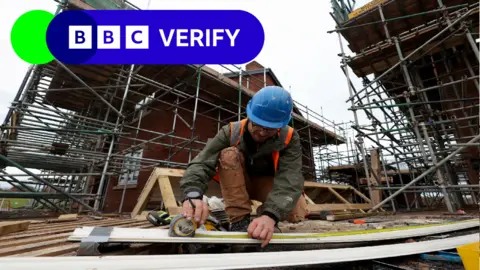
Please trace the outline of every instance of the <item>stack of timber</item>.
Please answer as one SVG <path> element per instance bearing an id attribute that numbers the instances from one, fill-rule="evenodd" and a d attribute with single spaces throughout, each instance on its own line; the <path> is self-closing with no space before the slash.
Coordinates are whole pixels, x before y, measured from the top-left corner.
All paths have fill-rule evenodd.
<path id="1" fill-rule="evenodd" d="M 71 260 L 75 258 L 81 264 L 91 261 L 93 268 L 104 269 L 96 258 L 118 257 L 118 262 L 126 260 L 127 264 L 139 258 L 149 259 L 156 258 L 162 262 L 158 268 L 167 269 L 172 267 L 171 262 L 189 255 L 178 255 L 177 244 L 186 243 L 238 243 L 259 245 L 259 240 L 249 239 L 245 233 L 231 232 L 212 232 L 198 231 L 194 238 L 168 237 L 166 227 L 155 227 L 145 220 L 114 218 L 83 217 L 78 215 L 66 215 L 58 219 L 19 221 L 18 224 L 28 224 L 28 229 L 23 225 L 18 225 L 16 231 L 0 236 L 0 257 L 9 257 L 0 259 L 0 269 L 26 269 L 34 264 L 36 269 L 47 269 L 58 268 L 63 263 L 69 262 L 76 266 Z M 303 259 L 314 251 L 317 259 L 330 252 L 349 251 L 343 256 L 355 254 L 364 254 L 356 259 L 384 258 L 446 249 L 474 242 L 478 237 L 478 218 L 464 221 L 383 229 L 360 230 L 323 233 L 286 233 L 273 235 L 270 247 L 293 246 L 306 243 L 323 244 L 335 244 L 342 249 L 323 248 L 312 251 L 289 251 Z M 97 249 L 102 256 L 81 254 L 81 246 L 91 237 L 94 228 L 103 228 L 108 232 Z M 114 264 L 111 269 L 128 269 L 126 265 Z M 234 256 L 247 256 L 235 254 L 213 254 L 224 259 L 223 255 Z M 269 252 L 271 257 L 282 256 L 282 252 Z M 390 241 L 393 245 L 391 249 L 383 245 L 384 241 Z M 307 264 L 307 261 L 294 260 L 295 265 Z M 416 239 L 415 243 L 402 244 L 407 239 Z M 197 258 L 204 262 L 209 255 L 204 254 Z M 47 257 L 41 261 L 25 257 Z M 329 262 L 337 262 L 343 258 L 337 256 Z M 404 254 L 398 250 L 407 250 L 407 246 L 411 251 Z M 213 269 L 210 264 L 204 264 L 205 269 Z M 223 265 L 223 269 L 230 269 L 233 265 Z M 248 253 L 256 259 L 256 253 Z M 262 251 L 263 261 L 267 261 Z M 13 257 L 23 257 L 19 261 Z M 392 249 L 396 245 L 400 249 Z M 317 263 L 327 263 L 321 260 Z M 59 263 L 54 268 L 53 263 Z M 53 259 L 48 257 L 62 257 Z M 360 245 L 347 245 L 356 243 Z M 355 246 L 355 248 L 345 248 Z"/>
<path id="2" fill-rule="evenodd" d="M 0 235 L 0 257 L 27 257 L 60 256 L 75 256 L 78 248 L 80 244 L 67 241 L 68 238 L 75 229 L 84 226 L 95 226 L 125 228 L 140 228 L 138 229 L 154 228 L 146 219 L 142 221 L 129 219 L 109 218 L 104 218 L 100 220 L 88 217 L 80 218 L 65 218 L 61 217 L 60 219 L 22 221 L 8 222 L 11 224 L 16 223 L 16 231 L 10 229 L 10 233 Z"/>
<path id="3" fill-rule="evenodd" d="M 168 238 L 164 229 L 147 229 L 151 225 L 130 219 L 126 220 L 112 219 L 89 221 L 84 219 L 78 221 L 54 224 L 45 222 L 33 222 L 27 231 L 14 233 L 0 238 L 1 255 L 0 262 L 0 269 L 13 269 L 17 270 L 34 268 L 38 270 L 63 268 L 72 270 L 77 269 L 182 269 L 238 269 L 285 266 L 320 265 L 396 257 L 453 249 L 461 246 L 474 244 L 479 241 L 478 231 L 470 231 L 458 236 L 457 232 L 470 228 L 478 228 L 479 224 L 478 219 L 446 224 L 435 224 L 406 229 L 402 228 L 372 232 L 343 232 L 338 235 L 332 234 L 316 234 L 313 239 L 311 234 L 288 234 L 274 235 L 271 245 L 284 244 L 293 244 L 309 242 L 363 242 L 374 239 L 378 242 L 370 246 L 281 252 L 260 252 L 246 253 L 165 255 L 171 254 L 174 249 L 152 250 L 154 246 L 163 243 L 170 245 L 174 242 L 196 242 L 219 243 L 258 243 L 257 240 L 242 237 L 242 233 L 222 233 L 204 232 L 193 238 Z M 99 256 L 78 256 L 79 242 L 88 237 L 94 227 L 98 226 L 113 227 L 106 244 L 115 243 L 129 243 L 128 248 L 115 252 L 103 253 Z M 427 240 L 409 241 L 405 243 L 405 239 L 417 238 L 434 234 L 451 235 L 453 237 L 433 237 Z M 399 239 L 396 243 L 385 245 L 380 244 L 381 239 Z M 71 233 L 67 233 L 75 226 L 84 226 Z M 235 237 L 223 237 L 229 234 L 235 234 Z"/>

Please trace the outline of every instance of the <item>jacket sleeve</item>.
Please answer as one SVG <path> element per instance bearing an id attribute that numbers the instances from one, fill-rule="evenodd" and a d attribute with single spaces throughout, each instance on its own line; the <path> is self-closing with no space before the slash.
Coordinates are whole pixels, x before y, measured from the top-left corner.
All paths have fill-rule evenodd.
<path id="1" fill-rule="evenodd" d="M 276 216 L 280 221 L 285 220 L 294 208 L 302 193 L 304 185 L 304 178 L 301 170 L 302 168 L 302 152 L 299 134 L 295 131 L 288 146 L 284 150 L 280 151 L 278 170 L 275 176 L 273 186 L 263 206 L 263 210 Z"/>
<path id="2" fill-rule="evenodd" d="M 229 142 L 230 130 L 228 125 L 225 125 L 216 135 L 211 141 L 207 143 L 203 150 L 189 163 L 183 176 L 180 182 L 180 188 L 184 194 L 187 192 L 194 190 L 201 192 L 203 194 L 208 190 L 208 182 L 216 173 L 216 169 L 220 152 L 229 146 Z"/>

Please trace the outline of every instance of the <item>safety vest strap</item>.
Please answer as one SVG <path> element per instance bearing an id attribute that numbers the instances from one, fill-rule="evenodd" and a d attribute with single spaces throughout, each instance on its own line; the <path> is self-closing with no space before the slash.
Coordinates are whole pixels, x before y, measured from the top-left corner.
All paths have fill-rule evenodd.
<path id="1" fill-rule="evenodd" d="M 230 146 L 238 146 L 238 145 L 240 142 L 240 140 L 243 135 L 247 121 L 247 119 L 243 119 L 243 120 L 235 122 L 230 122 Z"/>
<path id="2" fill-rule="evenodd" d="M 293 135 L 294 128 L 287 126 L 288 128 L 286 132 L 285 133 L 285 129 L 282 129 L 279 133 L 280 138 L 284 141 L 284 145 L 286 148 L 290 142 Z M 274 166 L 275 172 L 276 172 L 278 168 L 279 154 L 280 156 L 279 151 L 273 151 L 272 153 L 272 157 L 274 162 Z"/>
<path id="3" fill-rule="evenodd" d="M 238 146 L 243 135 L 246 127 L 247 119 L 243 119 L 243 120 L 235 122 L 230 122 L 229 127 L 230 125 L 230 146 Z M 280 140 L 284 141 L 284 147 L 287 147 L 290 142 L 293 135 L 294 129 L 290 125 L 278 130 L 278 135 Z M 281 149 L 272 152 L 272 156 L 274 167 L 275 172 L 277 171 L 278 167 L 279 156 L 280 156 L 279 152 Z M 217 167 L 217 174 L 212 178 L 219 183 L 218 169 Z"/>
<path id="4" fill-rule="evenodd" d="M 282 141 L 283 139 L 284 143 L 285 148 L 290 142 L 293 135 L 294 129 L 292 127 L 288 126 L 287 126 L 281 130 L 279 135 Z"/>

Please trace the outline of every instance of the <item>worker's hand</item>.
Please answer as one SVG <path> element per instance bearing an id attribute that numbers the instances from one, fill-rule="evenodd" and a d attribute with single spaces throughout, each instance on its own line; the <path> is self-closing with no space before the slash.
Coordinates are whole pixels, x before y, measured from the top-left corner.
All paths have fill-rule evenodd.
<path id="1" fill-rule="evenodd" d="M 261 247 L 263 248 L 268 245 L 271 239 L 274 232 L 275 222 L 273 219 L 268 216 L 262 215 L 251 222 L 248 228 L 248 236 L 251 238 L 259 239 L 260 240 L 264 240 Z"/>
<path id="2" fill-rule="evenodd" d="M 202 200 L 196 199 L 190 201 L 195 205 L 195 209 L 194 210 L 189 200 L 184 201 L 183 206 L 183 215 L 189 219 L 194 218 L 197 222 L 201 224 L 201 225 L 205 223 L 209 215 L 209 208 L 207 203 Z"/>

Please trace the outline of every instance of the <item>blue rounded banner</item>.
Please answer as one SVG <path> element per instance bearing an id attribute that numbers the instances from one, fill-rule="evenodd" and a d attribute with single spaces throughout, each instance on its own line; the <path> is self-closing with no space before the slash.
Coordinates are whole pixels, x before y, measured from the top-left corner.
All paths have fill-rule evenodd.
<path id="1" fill-rule="evenodd" d="M 240 10 L 87 10 L 73 10 L 63 12 L 56 16 L 49 25 L 47 32 L 47 43 L 51 52 L 59 61 L 69 64 L 242 64 L 251 61 L 259 54 L 263 47 L 265 38 L 263 27 L 257 18 L 248 12 Z"/>

